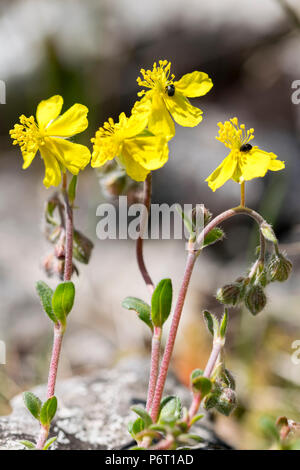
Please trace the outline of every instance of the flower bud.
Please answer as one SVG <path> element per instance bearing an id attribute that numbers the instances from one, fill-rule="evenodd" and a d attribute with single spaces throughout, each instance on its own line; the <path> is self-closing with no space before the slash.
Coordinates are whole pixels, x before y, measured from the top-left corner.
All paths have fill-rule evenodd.
<path id="1" fill-rule="evenodd" d="M 235 390 L 236 384 L 235 385 L 235 380 L 232 374 L 229 370 L 225 368 L 222 373 L 221 376 L 221 380 L 222 378 L 223 383 L 225 383 L 227 387 L 233 389 L 231 390 Z"/>
<path id="2" fill-rule="evenodd" d="M 215 408 L 218 402 L 219 397 L 220 395 L 220 391 L 217 389 L 213 389 L 215 390 L 207 395 L 206 396 L 203 401 L 203 407 L 207 410 L 209 410 Z"/>
<path id="3" fill-rule="evenodd" d="M 254 315 L 255 315 L 262 311 L 266 305 L 267 301 L 267 299 L 263 289 L 259 284 L 255 284 L 251 285 L 246 293 L 245 298 L 245 304 L 248 310 Z"/>
<path id="4" fill-rule="evenodd" d="M 259 273 L 257 273 L 256 278 L 256 282 L 262 286 L 262 287 L 266 287 L 266 286 L 268 283 L 269 282 L 266 270 L 264 269 Z"/>
<path id="5" fill-rule="evenodd" d="M 102 189 L 105 196 L 108 197 L 113 197 L 121 195 L 125 189 L 127 177 L 126 178 L 126 173 L 123 171 L 116 170 L 106 175 L 100 179 L 99 178 L 100 185 Z"/>
<path id="6" fill-rule="evenodd" d="M 241 299 L 241 289 L 242 285 L 239 283 L 234 283 L 228 284 L 217 290 L 216 299 L 221 303 L 227 305 L 231 305 L 233 306 L 237 304 Z"/>
<path id="7" fill-rule="evenodd" d="M 292 268 L 292 264 L 288 259 L 283 256 L 283 254 L 275 254 L 271 259 L 269 264 L 268 269 L 270 275 L 271 281 L 276 281 L 283 282 L 287 280 L 291 272 Z"/>
<path id="8" fill-rule="evenodd" d="M 54 249 L 54 253 L 56 258 L 61 260 L 65 259 L 65 245 L 63 240 L 61 240 L 55 245 Z"/>
<path id="9" fill-rule="evenodd" d="M 76 230 L 74 230 L 73 241 L 73 254 L 74 258 L 75 258 L 82 263 L 87 264 L 89 262 L 92 250 L 94 245 L 93 245 L 92 241 L 80 232 Z"/>
<path id="10" fill-rule="evenodd" d="M 217 411 L 218 411 L 226 416 L 228 416 L 233 412 L 237 405 L 237 401 L 236 392 L 230 388 L 224 388 L 218 398 L 217 403 L 215 407 Z"/>

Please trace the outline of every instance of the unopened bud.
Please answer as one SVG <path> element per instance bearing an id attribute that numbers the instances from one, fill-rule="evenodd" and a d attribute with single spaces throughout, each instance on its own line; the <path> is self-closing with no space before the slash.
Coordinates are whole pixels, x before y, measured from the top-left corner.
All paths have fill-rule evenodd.
<path id="1" fill-rule="evenodd" d="M 63 241 L 59 241 L 55 246 L 54 249 L 54 253 L 56 258 L 62 260 L 60 259 L 65 259 L 65 246 Z"/>
<path id="2" fill-rule="evenodd" d="M 292 263 L 280 253 L 273 256 L 269 264 L 268 269 L 270 275 L 271 281 L 276 281 L 283 282 L 287 280 L 292 270 Z"/>
<path id="3" fill-rule="evenodd" d="M 258 283 L 263 287 L 266 287 L 269 281 L 268 278 L 266 270 L 264 270 L 260 272 L 262 273 L 257 274 L 256 281 Z"/>
<path id="4" fill-rule="evenodd" d="M 118 171 L 118 170 L 111 173 L 107 174 L 99 180 L 100 182 L 101 187 L 105 195 L 105 196 L 112 197 L 118 196 L 122 194 L 125 188 L 127 179 L 126 177 L 126 173 L 123 171 Z"/>
<path id="5" fill-rule="evenodd" d="M 246 293 L 245 298 L 245 304 L 248 310 L 254 315 L 255 315 L 262 311 L 266 305 L 267 301 L 267 299 L 263 289 L 259 284 L 253 284 L 255 285 L 251 285 Z"/>
<path id="6" fill-rule="evenodd" d="M 57 277 L 61 280 L 65 279 L 64 278 L 65 259 L 59 259 L 51 253 L 51 254 L 47 255 L 43 262 L 43 267 L 48 277 L 56 276 Z M 79 273 L 77 268 L 73 263 L 72 272 L 73 274 L 74 272 L 78 275 Z"/>
<path id="7" fill-rule="evenodd" d="M 74 230 L 73 241 L 73 254 L 74 258 L 81 262 L 81 263 L 88 264 L 91 254 L 94 245 L 93 245 L 92 241 L 80 232 L 76 230 Z"/>
<path id="8" fill-rule="evenodd" d="M 220 391 L 218 390 L 214 390 L 214 391 L 210 393 L 204 398 L 203 403 L 203 407 L 207 410 L 209 410 L 215 408 L 218 402 L 220 394 Z"/>
<path id="9" fill-rule="evenodd" d="M 215 407 L 217 411 L 218 411 L 226 416 L 228 416 L 233 412 L 237 405 L 237 400 L 236 393 L 233 389 L 229 388 L 224 388 L 218 398 L 217 403 Z"/>
<path id="10" fill-rule="evenodd" d="M 237 304 L 241 299 L 241 284 L 236 282 L 234 283 L 228 284 L 217 290 L 216 299 L 223 304 L 227 305 L 231 305 L 233 306 Z"/>

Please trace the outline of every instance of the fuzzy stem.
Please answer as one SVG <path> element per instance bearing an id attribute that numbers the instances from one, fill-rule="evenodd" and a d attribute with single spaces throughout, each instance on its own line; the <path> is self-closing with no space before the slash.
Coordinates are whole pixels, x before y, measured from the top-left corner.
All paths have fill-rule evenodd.
<path id="1" fill-rule="evenodd" d="M 62 189 L 65 201 L 65 223 L 66 235 L 65 258 L 64 281 L 68 281 L 71 279 L 73 267 L 73 210 L 69 203 L 68 195 L 66 189 L 67 181 L 65 173 L 63 179 L 63 187 Z M 49 370 L 47 393 L 47 399 L 51 398 L 55 393 L 55 385 L 56 383 L 58 366 L 65 327 L 58 321 L 54 326 L 54 338 L 51 358 Z M 36 449 L 41 450 L 43 449 L 47 440 L 50 426 L 45 426 L 41 425 L 40 430 L 40 434 L 37 443 Z"/>
<path id="2" fill-rule="evenodd" d="M 173 317 L 168 338 L 159 372 L 158 378 L 152 405 L 151 416 L 154 422 L 157 420 L 159 409 L 161 399 L 168 371 L 173 350 L 179 323 L 188 287 L 195 262 L 196 258 L 201 252 L 201 248 L 199 248 L 197 252 L 189 252 L 187 262 L 183 279 Z M 265 222 L 262 216 L 250 208 L 239 206 L 228 210 L 215 217 L 202 231 L 198 237 L 197 242 L 197 247 L 202 247 L 205 238 L 211 230 L 221 223 L 234 216 L 240 214 L 248 215 L 256 221 L 260 227 L 260 225 Z"/>
<path id="3" fill-rule="evenodd" d="M 193 252 L 189 252 L 183 279 L 174 313 L 167 342 L 162 360 L 152 405 L 151 416 L 153 421 L 156 422 L 158 415 L 161 399 L 165 383 L 172 354 L 183 307 L 188 287 L 195 262 L 196 258 L 196 254 Z"/>
<path id="4" fill-rule="evenodd" d="M 59 323 L 54 324 L 54 336 L 52 353 L 49 370 L 48 382 L 48 386 L 47 399 L 52 398 L 55 393 L 55 387 L 57 375 L 58 365 L 61 349 L 64 332 L 64 327 Z"/>
<path id="5" fill-rule="evenodd" d="M 162 329 L 155 326 L 152 338 L 151 355 L 151 363 L 149 383 L 148 390 L 146 410 L 149 411 L 152 405 L 157 380 L 159 365 L 160 354 Z"/>
<path id="6" fill-rule="evenodd" d="M 152 295 L 154 288 L 154 284 L 150 276 L 145 264 L 143 254 L 143 238 L 144 232 L 146 228 L 149 214 L 149 210 L 151 202 L 152 181 L 152 177 L 151 173 L 149 173 L 144 183 L 143 206 L 143 210 L 141 214 L 140 228 L 140 232 L 139 237 L 136 244 L 136 255 L 139 269 L 147 287 L 149 291 L 150 295 Z"/>
<path id="7" fill-rule="evenodd" d="M 220 353 L 222 349 L 223 345 L 220 341 L 215 341 L 209 358 L 204 371 L 203 376 L 208 378 L 210 377 L 212 373 L 219 356 Z M 193 397 L 193 400 L 190 407 L 188 415 L 188 425 L 190 426 L 191 425 L 191 421 L 193 418 L 197 413 L 201 403 L 202 399 L 201 393 L 195 393 Z"/>

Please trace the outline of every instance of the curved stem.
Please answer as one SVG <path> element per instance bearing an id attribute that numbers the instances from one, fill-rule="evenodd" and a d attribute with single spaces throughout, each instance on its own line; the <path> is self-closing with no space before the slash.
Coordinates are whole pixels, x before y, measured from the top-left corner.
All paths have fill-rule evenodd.
<path id="1" fill-rule="evenodd" d="M 151 416 L 154 422 L 157 420 L 160 404 L 173 350 L 178 328 L 187 291 L 196 258 L 201 253 L 201 248 L 197 251 L 189 252 L 184 275 L 174 312 L 170 329 L 157 381 L 152 407 Z M 258 224 L 259 226 L 266 221 L 264 219 L 260 214 L 249 208 L 239 206 L 228 210 L 215 217 L 201 232 L 197 240 L 197 245 L 202 247 L 205 238 L 210 231 L 223 222 L 232 217 L 239 214 L 247 215 L 254 219 Z"/>
<path id="2" fill-rule="evenodd" d="M 136 244 L 136 255 L 139 269 L 147 287 L 149 291 L 150 295 L 152 295 L 154 288 L 154 284 L 150 276 L 145 264 L 143 254 L 143 238 L 144 232 L 147 227 L 149 212 L 151 201 L 152 181 L 152 177 L 151 173 L 149 173 L 144 183 L 143 206 L 143 210 L 141 214 L 140 228 L 140 232 L 139 237 Z"/>

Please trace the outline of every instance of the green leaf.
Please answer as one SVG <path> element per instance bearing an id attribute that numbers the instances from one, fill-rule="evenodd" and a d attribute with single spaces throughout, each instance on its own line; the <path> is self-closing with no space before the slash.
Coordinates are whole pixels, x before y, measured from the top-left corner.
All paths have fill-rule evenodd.
<path id="1" fill-rule="evenodd" d="M 211 383 L 210 379 L 202 376 L 197 376 L 199 377 L 194 377 L 192 380 L 192 386 L 194 391 L 200 392 L 202 398 L 204 398 L 210 391 L 212 387 L 212 383 Z"/>
<path id="2" fill-rule="evenodd" d="M 73 237 L 73 257 L 80 262 L 84 264 L 88 264 L 91 256 L 92 250 L 94 246 L 93 242 L 78 230 L 74 230 Z"/>
<path id="3" fill-rule="evenodd" d="M 25 440 L 21 440 L 23 441 L 20 441 L 20 445 L 21 444 L 31 450 L 32 450 L 36 449 L 35 444 L 30 441 Z"/>
<path id="4" fill-rule="evenodd" d="M 134 446 L 129 449 L 130 450 L 148 450 L 146 448 L 138 446 Z"/>
<path id="5" fill-rule="evenodd" d="M 42 403 L 40 399 L 31 392 L 24 392 L 23 394 L 23 398 L 25 405 L 32 415 L 39 421 L 41 408 L 42 407 Z"/>
<path id="6" fill-rule="evenodd" d="M 203 247 L 206 247 L 215 243 L 222 240 L 224 238 L 225 234 L 223 230 L 221 228 L 217 227 L 213 229 L 206 235 L 206 236 L 203 243 Z"/>
<path id="7" fill-rule="evenodd" d="M 161 402 L 158 423 L 161 424 L 167 423 L 171 425 L 175 423 L 181 416 L 181 412 L 182 408 L 180 399 L 178 397 L 174 396 L 166 396 Z"/>
<path id="8" fill-rule="evenodd" d="M 139 406 L 134 405 L 134 406 L 131 407 L 131 410 L 135 412 L 144 422 L 145 426 L 145 428 L 147 428 L 153 423 L 151 417 L 145 409 Z"/>
<path id="9" fill-rule="evenodd" d="M 57 440 L 57 436 L 55 437 L 53 437 L 47 440 L 43 449 L 44 450 L 48 450 L 51 445 Z"/>
<path id="10" fill-rule="evenodd" d="M 123 300 L 122 304 L 123 308 L 125 308 L 129 310 L 133 310 L 137 313 L 139 318 L 151 329 L 152 332 L 153 328 L 153 325 L 151 319 L 150 310 L 150 306 L 142 300 L 134 297 L 128 297 Z"/>
<path id="11" fill-rule="evenodd" d="M 145 429 L 145 424 L 142 418 L 140 417 L 139 417 L 134 421 L 130 421 L 128 424 L 128 430 L 134 440 L 136 436 L 137 435 Z"/>
<path id="12" fill-rule="evenodd" d="M 201 420 L 204 416 L 203 414 L 197 414 L 199 415 L 195 415 L 192 419 L 190 423 L 190 427 L 191 426 L 197 422 L 197 421 Z"/>
<path id="13" fill-rule="evenodd" d="M 65 324 L 67 315 L 69 314 L 72 309 L 74 301 L 75 293 L 75 287 L 72 281 L 68 281 L 59 284 L 56 289 L 53 295 L 52 300 L 52 307 L 55 315 L 59 321 L 63 324 Z"/>
<path id="14" fill-rule="evenodd" d="M 278 431 L 276 427 L 275 420 L 268 416 L 262 416 L 260 420 L 260 426 L 262 429 L 264 433 L 271 441 L 276 440 L 274 441 L 278 441 L 280 440 L 280 436 Z"/>
<path id="15" fill-rule="evenodd" d="M 74 202 L 76 195 L 77 179 L 77 175 L 75 175 L 73 176 L 68 188 L 68 197 L 71 204 Z"/>
<path id="16" fill-rule="evenodd" d="M 151 301 L 151 316 L 154 326 L 158 327 L 162 327 L 165 322 L 168 318 L 171 310 L 172 300 L 172 284 L 171 279 L 162 279 L 156 287 L 153 293 Z"/>
<path id="17" fill-rule="evenodd" d="M 222 339 L 225 338 L 228 322 L 228 311 L 226 308 L 223 316 L 220 322 L 219 331 L 220 336 Z"/>
<path id="18" fill-rule="evenodd" d="M 194 441 L 198 443 L 200 443 L 204 441 L 203 438 L 195 434 L 184 434 L 179 437 L 179 440 L 184 443 L 189 443 L 190 441 Z"/>
<path id="19" fill-rule="evenodd" d="M 53 291 L 46 283 L 42 281 L 38 281 L 36 284 L 36 289 L 41 301 L 44 310 L 52 322 L 57 323 L 57 319 L 54 314 L 53 312 L 52 305 L 52 301 Z"/>
<path id="20" fill-rule="evenodd" d="M 49 398 L 43 405 L 40 412 L 40 421 L 42 425 L 50 425 L 50 424 L 52 420 L 55 415 L 57 408 L 57 399 L 54 395 L 53 397 Z"/>
<path id="21" fill-rule="evenodd" d="M 208 329 L 214 338 L 215 337 L 216 337 L 218 333 L 219 328 L 219 324 L 218 320 L 214 315 L 207 311 L 204 311 L 203 313 L 206 324 Z"/>

